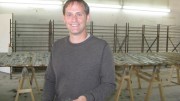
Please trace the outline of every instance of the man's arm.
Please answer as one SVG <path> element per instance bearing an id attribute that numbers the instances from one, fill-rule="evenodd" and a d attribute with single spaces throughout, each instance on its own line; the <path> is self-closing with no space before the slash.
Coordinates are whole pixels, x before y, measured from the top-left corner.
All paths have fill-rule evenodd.
<path id="1" fill-rule="evenodd" d="M 45 75 L 45 81 L 42 97 L 42 101 L 53 101 L 55 94 L 55 78 L 54 71 L 52 67 L 52 55 L 51 55 L 48 67 L 47 68 Z"/>
<path id="2" fill-rule="evenodd" d="M 113 57 L 112 52 L 107 44 L 104 48 L 104 50 L 102 54 L 101 70 L 100 75 L 101 80 L 101 84 L 96 88 L 84 95 L 85 96 L 86 96 L 87 101 L 105 101 L 112 93 L 115 89 L 116 85 L 115 84 L 115 70 Z"/>

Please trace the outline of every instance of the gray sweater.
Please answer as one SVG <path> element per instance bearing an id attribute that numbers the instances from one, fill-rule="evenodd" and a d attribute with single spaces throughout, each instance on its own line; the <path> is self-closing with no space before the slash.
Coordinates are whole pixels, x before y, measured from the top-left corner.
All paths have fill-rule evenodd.
<path id="1" fill-rule="evenodd" d="M 55 42 L 52 49 L 50 60 L 47 70 L 46 69 L 45 80 L 44 90 L 43 92 L 42 101 L 53 101 L 53 99 L 56 101 L 70 101 L 75 99 L 82 95 L 86 96 L 87 100 L 88 101 L 105 101 L 106 98 L 110 96 L 115 89 L 115 78 L 114 65 L 113 60 L 112 53 L 107 43 L 103 40 L 97 38 L 92 35 L 89 38 L 83 42 L 78 44 L 74 44 L 70 43 L 69 38 L 70 37 L 66 37 Z"/>

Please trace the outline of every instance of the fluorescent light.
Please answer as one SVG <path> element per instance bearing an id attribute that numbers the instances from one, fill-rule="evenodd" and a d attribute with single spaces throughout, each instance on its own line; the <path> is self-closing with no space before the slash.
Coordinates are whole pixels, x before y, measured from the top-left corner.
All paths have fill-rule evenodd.
<path id="1" fill-rule="evenodd" d="M 1 6 L 8 7 L 12 7 L 21 8 L 21 7 L 25 8 L 29 7 L 38 8 L 49 8 L 47 9 L 51 8 L 49 9 L 59 8 L 60 5 L 62 5 L 62 2 L 58 1 L 42 1 L 28 0 L 0 0 L 0 2 Z"/>
<path id="2" fill-rule="evenodd" d="M 123 8 L 119 5 L 110 5 L 100 4 L 88 3 L 90 7 L 101 8 L 109 8 L 116 9 Z"/>
<path id="3" fill-rule="evenodd" d="M 144 11 L 140 10 L 142 11 L 138 10 L 131 10 L 123 9 L 123 12 L 128 14 L 139 15 L 137 16 L 141 15 L 144 16 L 142 15 L 148 16 L 146 15 L 151 16 L 166 16 L 169 14 L 166 12 L 156 12 Z"/>
<path id="4" fill-rule="evenodd" d="M 63 3 L 60 1 L 44 1 L 30 0 L 0 0 L 0 3 L 11 3 L 24 4 L 34 4 L 47 5 L 60 5 Z"/>
<path id="5" fill-rule="evenodd" d="M 164 12 L 169 13 L 170 11 L 170 9 L 161 9 L 157 8 L 143 7 L 129 6 L 123 6 L 123 9 L 130 10 L 144 11 L 157 12 Z"/>

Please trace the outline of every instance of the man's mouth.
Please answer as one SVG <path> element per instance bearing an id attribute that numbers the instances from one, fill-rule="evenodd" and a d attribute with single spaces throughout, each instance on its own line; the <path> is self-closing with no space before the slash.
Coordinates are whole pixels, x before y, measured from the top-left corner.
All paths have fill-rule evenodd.
<path id="1" fill-rule="evenodd" d="M 80 24 L 71 24 L 72 27 L 76 27 Z"/>

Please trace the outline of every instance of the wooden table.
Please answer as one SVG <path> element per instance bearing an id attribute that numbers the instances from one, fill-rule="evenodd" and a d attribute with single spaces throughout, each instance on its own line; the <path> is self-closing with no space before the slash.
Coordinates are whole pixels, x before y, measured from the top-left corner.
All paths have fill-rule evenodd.
<path id="1" fill-rule="evenodd" d="M 172 72 L 173 74 L 174 69 L 176 69 L 177 78 L 177 82 L 173 82 L 179 84 L 180 84 L 180 53 L 167 53 L 163 52 L 165 53 L 159 53 L 159 55 L 167 57 L 166 61 L 164 62 L 171 66 L 170 74 L 169 77 L 168 81 L 171 82 L 172 76 Z"/>
<path id="2" fill-rule="evenodd" d="M 20 78 L 18 87 L 16 96 L 15 101 L 18 101 L 19 94 L 22 93 L 30 93 L 32 98 L 32 101 L 35 101 L 34 96 L 32 91 L 32 87 L 31 86 L 34 79 L 37 88 L 39 92 L 40 91 L 35 74 L 35 67 L 46 67 L 48 65 L 49 59 L 49 52 L 13 52 L 12 54 L 4 53 L 0 53 L 0 67 L 20 67 L 24 68 L 22 70 L 21 78 Z M 25 88 L 23 88 L 25 80 L 27 81 L 28 86 L 25 90 Z M 29 76 L 28 69 L 30 69 L 33 75 Z"/>
<path id="3" fill-rule="evenodd" d="M 119 84 L 116 94 L 115 101 L 118 101 L 119 97 L 121 93 L 122 85 L 125 81 L 127 81 L 128 87 L 130 94 L 131 101 L 134 101 L 133 93 L 131 83 L 131 74 L 132 70 L 135 70 L 137 75 L 138 79 L 139 88 L 141 88 L 140 78 L 145 80 L 149 82 L 149 84 L 147 92 L 145 99 L 145 101 L 149 101 L 150 93 L 151 95 L 152 85 L 153 83 L 157 82 L 159 86 L 161 101 L 165 101 L 165 98 L 163 92 L 162 82 L 160 81 L 160 77 L 159 75 L 161 66 L 169 65 L 173 68 L 177 68 L 178 70 L 177 74 L 178 82 L 180 82 L 179 76 L 180 58 L 180 54 L 178 53 L 169 53 L 164 52 L 160 53 L 114 53 L 114 61 L 116 68 L 117 79 Z M 34 79 L 37 87 L 39 89 L 36 78 L 35 77 L 35 73 L 34 68 L 37 67 L 47 66 L 49 62 L 49 52 L 16 52 L 9 55 L 6 53 L 0 53 L 0 67 L 23 67 L 22 74 L 18 88 L 15 101 L 16 100 L 17 101 L 20 93 L 24 93 L 29 92 L 31 93 L 32 100 L 34 101 L 34 98 L 30 82 Z M 153 67 L 153 71 L 151 74 L 141 71 L 141 67 Z M 22 89 L 23 85 L 23 83 L 26 78 L 28 85 L 29 83 L 29 88 L 27 89 Z M 32 71 L 31 80 L 29 80 L 29 76 L 27 72 L 27 68 L 30 68 Z M 149 77 L 150 79 L 146 78 Z"/>
<path id="4" fill-rule="evenodd" d="M 179 83 L 179 70 L 180 58 L 180 54 L 178 53 L 171 53 L 164 52 L 160 53 L 114 53 L 114 62 L 115 62 L 117 78 L 119 86 L 118 87 L 115 98 L 115 101 L 119 101 L 119 96 L 121 93 L 122 86 L 124 82 L 124 80 L 126 80 L 128 85 L 128 89 L 130 93 L 130 95 L 131 101 L 134 101 L 132 88 L 131 85 L 131 73 L 133 69 L 136 71 L 136 76 L 137 74 L 138 80 L 139 88 L 141 88 L 140 78 L 145 80 L 149 82 L 149 84 L 146 96 L 144 100 L 147 101 L 149 101 L 149 99 L 152 89 L 152 84 L 157 83 L 158 83 L 159 90 L 161 99 L 161 101 L 165 101 L 165 98 L 163 92 L 162 81 L 161 83 L 159 72 L 160 74 L 160 67 L 169 65 L 172 66 L 176 66 L 176 68 L 178 68 L 177 76 L 178 80 Z M 153 70 L 151 74 L 141 71 L 141 67 L 153 67 Z M 118 70 L 121 69 L 118 67 L 121 67 L 122 70 Z"/>

